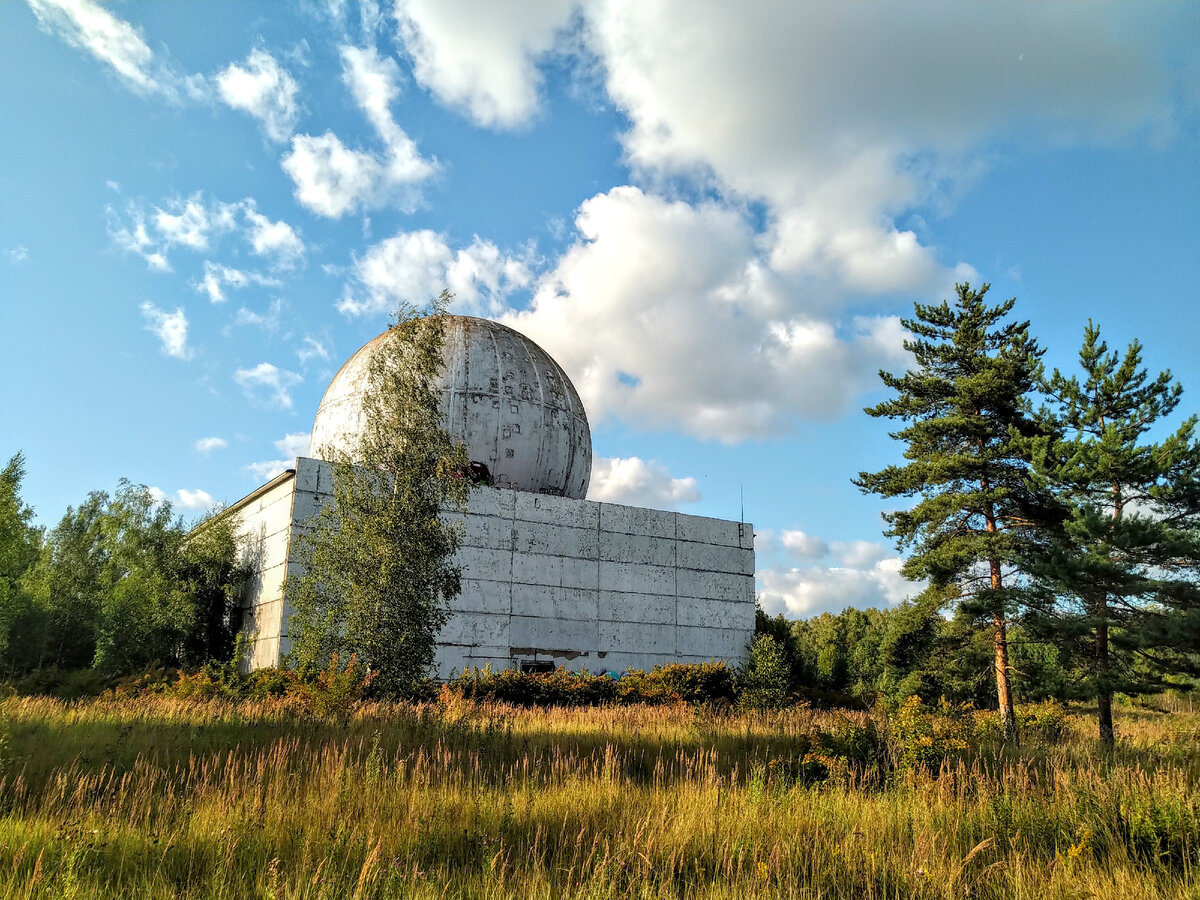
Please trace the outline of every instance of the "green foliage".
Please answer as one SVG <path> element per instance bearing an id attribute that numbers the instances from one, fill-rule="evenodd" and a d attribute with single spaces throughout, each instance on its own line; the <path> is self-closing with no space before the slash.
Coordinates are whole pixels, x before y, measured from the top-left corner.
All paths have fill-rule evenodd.
<path id="1" fill-rule="evenodd" d="M 239 562 L 235 538 L 236 520 L 224 515 L 208 523 L 195 538 L 188 536 L 180 519 L 174 517 L 169 503 L 157 501 L 147 488 L 122 481 L 114 495 L 95 491 L 76 509 L 71 507 L 47 537 L 19 581 L 20 603 L 6 606 L 3 664 L 10 678 L 19 678 L 42 669 L 73 671 L 94 667 L 101 681 L 140 672 L 155 664 L 196 666 L 211 658 L 227 656 L 236 630 L 236 594 L 247 574 Z"/>
<path id="2" fill-rule="evenodd" d="M 1008 680 L 1006 628 L 1012 609 L 1012 587 L 1004 585 L 1005 569 L 1014 566 L 1022 555 L 1033 500 L 1027 488 L 1028 452 L 1021 439 L 1035 434 L 1027 397 L 1040 377 L 1042 352 L 1029 333 L 1029 322 L 1004 322 L 1016 301 L 1010 300 L 993 307 L 985 303 L 986 283 L 978 291 L 960 283 L 954 304 L 915 305 L 915 318 L 902 321 L 914 337 L 904 345 L 914 356 L 916 368 L 900 376 L 881 371 L 881 379 L 897 396 L 865 410 L 870 416 L 901 420 L 903 426 L 892 436 L 905 444 L 906 464 L 860 474 L 855 483 L 865 492 L 888 498 L 919 498 L 915 504 L 884 515 L 899 548 L 908 553 L 902 572 L 911 580 L 926 579 L 935 591 L 956 591 L 965 610 L 989 618 L 994 631 L 998 703 L 1011 723 L 1012 695 Z"/>
<path id="3" fill-rule="evenodd" d="M 355 655 L 351 655 L 345 666 L 341 665 L 339 657 L 334 653 L 325 668 L 320 671 L 314 679 L 304 680 L 294 677 L 288 686 L 288 692 L 297 696 L 309 713 L 321 721 L 344 724 L 355 706 L 363 699 L 375 678 L 375 673 L 360 663 Z"/>
<path id="4" fill-rule="evenodd" d="M 32 525 L 33 510 L 24 503 L 20 496 L 20 488 L 25 475 L 24 454 L 16 453 L 0 473 L 0 659 L 8 659 L 12 636 L 21 637 L 23 623 L 27 627 L 34 613 L 26 579 L 27 574 L 37 561 L 41 550 L 42 531 Z"/>
<path id="5" fill-rule="evenodd" d="M 897 764 L 900 770 L 922 768 L 935 775 L 944 763 L 960 758 L 969 747 L 974 723 L 969 706 L 956 706 L 944 702 L 938 706 L 937 714 L 928 713 L 919 697 L 914 696 L 907 699 L 891 718 L 890 727 L 891 737 L 897 752 Z"/>
<path id="6" fill-rule="evenodd" d="M 657 705 L 675 703 L 698 704 L 729 704 L 734 698 L 734 680 L 730 671 L 723 663 L 701 663 L 697 664 L 671 664 L 656 666 L 649 672 L 635 669 L 629 670 L 618 679 L 605 674 L 592 674 L 585 671 L 576 672 L 562 668 L 546 673 L 528 673 L 513 669 L 470 669 L 447 682 L 443 689 L 443 696 L 479 701 L 488 700 L 529 707 L 574 706 L 598 706 L 612 703 Z"/>
<path id="7" fill-rule="evenodd" d="M 784 646 L 768 634 L 759 634 L 754 638 L 748 661 L 737 673 L 736 684 L 739 705 L 748 709 L 779 709 L 787 703 L 790 689 L 791 672 Z"/>
<path id="8" fill-rule="evenodd" d="M 371 363 L 364 403 L 365 423 L 356 452 L 340 457 L 333 465 L 333 500 L 319 512 L 297 544 L 304 575 L 288 580 L 288 598 L 293 607 L 291 661 L 302 670 L 319 669 L 332 654 L 356 655 L 377 674 L 376 691 L 389 696 L 408 694 L 423 684 L 432 666 L 436 636 L 447 615 L 447 601 L 460 590 L 460 569 L 452 562 L 459 545 L 459 532 L 441 518 L 444 509 L 464 506 L 469 482 L 454 475 L 468 464 L 464 447 L 453 444 L 441 423 L 438 397 L 432 386 L 442 364 L 443 316 L 451 296 L 444 292 L 428 315 L 399 314 Z"/>
<path id="9" fill-rule="evenodd" d="M 1141 346 L 1135 341 L 1121 354 L 1109 351 L 1097 327 L 1089 321 L 1079 356 L 1082 378 L 1055 371 L 1043 384 L 1050 403 L 1041 413 L 1045 436 L 1030 442 L 1035 449 L 1037 483 L 1044 496 L 1043 540 L 1031 549 L 1024 564 L 1031 577 L 1028 624 L 1034 634 L 1061 647 L 1077 664 L 1078 681 L 1098 702 L 1100 736 L 1108 745 L 1113 742 L 1112 697 L 1117 692 L 1140 692 L 1162 687 L 1164 676 L 1196 669 L 1200 614 L 1200 447 L 1194 436 L 1196 417 L 1189 418 L 1161 442 L 1148 442 L 1146 434 L 1177 407 L 1183 391 L 1167 371 L 1151 379 L 1142 364 Z"/>
<path id="10" fill-rule="evenodd" d="M 649 673 L 634 668 L 624 672 L 618 685 L 618 696 L 624 702 L 651 703 L 721 704 L 733 702 L 735 696 L 734 673 L 721 661 L 689 664 L 675 663 L 654 666 Z"/>

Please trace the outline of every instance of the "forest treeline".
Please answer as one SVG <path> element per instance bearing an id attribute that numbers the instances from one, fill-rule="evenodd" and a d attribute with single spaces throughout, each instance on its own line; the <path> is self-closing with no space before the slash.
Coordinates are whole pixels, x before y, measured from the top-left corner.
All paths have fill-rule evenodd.
<path id="1" fill-rule="evenodd" d="M 0 473 L 0 678 L 37 690 L 87 693 L 115 680 L 157 666 L 196 668 L 212 660 L 231 659 L 239 626 L 236 596 L 249 573 L 241 564 L 233 519 L 217 516 L 191 531 L 167 501 L 159 501 L 147 487 L 122 481 L 115 492 L 95 491 L 48 530 L 33 525 L 34 512 L 21 498 L 20 489 L 25 473 L 24 455 L 18 452 Z"/>

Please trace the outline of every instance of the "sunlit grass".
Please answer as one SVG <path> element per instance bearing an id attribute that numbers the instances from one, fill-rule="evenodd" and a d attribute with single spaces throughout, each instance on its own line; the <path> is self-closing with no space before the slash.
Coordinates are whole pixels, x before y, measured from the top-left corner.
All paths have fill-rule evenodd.
<path id="1" fill-rule="evenodd" d="M 744 717 L 677 707 L 538 710 L 469 705 L 363 705 L 345 727 L 312 722 L 286 701 L 233 704 L 152 698 L 67 705 L 44 699 L 11 699 L 2 704 L 8 735 L 0 797 L 0 897 L 514 897 L 921 897 L 1136 898 L 1199 897 L 1200 811 L 1200 714 L 1133 709 L 1122 717 L 1122 743 L 1113 755 L 1101 755 L 1085 717 L 1069 718 L 1066 736 L 1050 743 L 1027 739 L 1019 753 L 985 745 L 934 774 L 919 771 L 866 780 L 852 771 L 834 782 L 812 781 L 796 766 L 820 731 L 831 732 L 847 719 L 864 724 L 868 715 L 793 711 Z"/>

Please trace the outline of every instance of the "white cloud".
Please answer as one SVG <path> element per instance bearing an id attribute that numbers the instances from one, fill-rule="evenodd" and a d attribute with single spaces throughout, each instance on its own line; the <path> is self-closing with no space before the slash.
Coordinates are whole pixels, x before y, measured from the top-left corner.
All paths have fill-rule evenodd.
<path id="1" fill-rule="evenodd" d="M 619 187 L 585 201 L 575 222 L 580 238 L 538 283 L 530 309 L 502 318 L 544 346 L 567 370 L 595 421 L 615 415 L 638 426 L 659 429 L 677 428 L 696 436 L 730 442 L 788 432 L 796 416 L 818 418 L 834 417 L 852 406 L 861 390 L 877 385 L 877 369 L 904 363 L 903 330 L 894 317 L 835 318 L 810 298 L 808 286 L 772 269 L 752 228 L 739 211 L 716 201 L 692 205 L 651 195 L 632 187 Z"/>
<path id="2" fill-rule="evenodd" d="M 204 491 L 199 489 L 193 491 L 185 489 L 178 489 L 174 495 L 169 495 L 159 487 L 151 486 L 148 490 L 155 503 L 170 502 L 174 507 L 192 510 L 210 510 L 218 504 L 211 495 Z"/>
<path id="3" fill-rule="evenodd" d="M 229 441 L 217 436 L 211 436 L 198 439 L 194 446 L 196 451 L 203 454 L 208 454 L 214 450 L 227 448 Z"/>
<path id="4" fill-rule="evenodd" d="M 27 0 L 42 27 L 58 36 L 71 45 L 84 50 L 109 67 L 129 88 L 142 95 L 159 94 L 171 99 L 177 99 L 175 77 L 163 69 L 156 60 L 153 52 L 133 26 L 116 17 L 93 0 Z"/>
<path id="5" fill-rule="evenodd" d="M 298 86 L 291 74 L 278 63 L 273 56 L 261 49 L 254 49 L 248 56 L 244 65 L 231 64 L 215 76 L 221 98 L 232 108 L 246 112 L 260 121 L 267 136 L 275 142 L 285 142 L 291 135 L 300 112 L 297 102 Z"/>
<path id="6" fill-rule="evenodd" d="M 632 123 L 623 140 L 631 164 L 650 179 L 681 174 L 714 183 L 725 195 L 752 198 L 766 205 L 768 255 L 775 269 L 831 282 L 844 293 L 932 293 L 946 280 L 947 272 L 914 232 L 896 225 L 896 215 L 919 205 L 944 203 L 984 169 L 988 144 L 1004 133 L 1042 141 L 1095 140 L 1170 127 L 1165 72 L 1148 51 L 1146 22 L 1164 18 L 1158 11 L 1111 5 L 1090 8 L 1086 15 L 1070 4 L 907 4 L 766 2 L 748 5 L 705 0 L 665 0 L 653 3 L 613 0 L 583 5 L 587 40 L 603 64 L 608 93 Z"/>
<path id="7" fill-rule="evenodd" d="M 183 309 L 179 308 L 173 313 L 168 313 L 148 301 L 142 303 L 140 308 L 148 330 L 156 334 L 162 343 L 162 351 L 170 356 L 184 360 L 190 359 L 193 354 L 187 345 L 188 323 Z"/>
<path id="8" fill-rule="evenodd" d="M 281 284 L 279 280 L 256 272 L 241 270 L 219 264 L 212 261 L 205 261 L 203 278 L 195 287 L 200 292 L 206 294 L 212 303 L 220 303 L 226 299 L 224 288 L 229 287 L 240 289 L 252 284 L 269 287 L 277 287 Z"/>
<path id="9" fill-rule="evenodd" d="M 307 431 L 303 433 L 289 433 L 273 443 L 276 449 L 284 458 L 259 461 L 249 464 L 243 468 L 259 482 L 266 482 L 287 469 L 295 467 L 296 457 L 308 456 L 311 436 Z"/>
<path id="10" fill-rule="evenodd" d="M 176 493 L 175 505 L 189 510 L 208 510 L 215 506 L 216 502 L 212 496 L 206 492 L 199 489 L 192 491 L 185 489 L 179 489 Z"/>
<path id="11" fill-rule="evenodd" d="M 312 360 L 317 359 L 327 362 L 330 358 L 329 350 L 319 341 L 309 336 L 305 336 L 302 340 L 303 346 L 295 352 L 301 364 L 306 364 Z"/>
<path id="12" fill-rule="evenodd" d="M 293 137 L 291 151 L 283 156 L 282 167 L 295 183 L 295 198 L 313 212 L 333 219 L 351 212 L 382 207 L 394 203 L 408 209 L 416 203 L 418 185 L 436 170 L 435 164 L 421 156 L 415 144 L 393 118 L 389 106 L 399 92 L 400 69 L 392 59 L 379 56 L 375 48 L 342 47 L 343 81 L 383 142 L 382 154 L 348 148 L 331 130 L 319 136 L 299 135 Z"/>
<path id="13" fill-rule="evenodd" d="M 156 208 L 151 220 L 159 237 L 167 246 L 179 244 L 197 250 L 207 250 L 211 235 L 231 231 L 236 225 L 237 205 L 217 201 L 206 203 L 201 193 L 197 192 L 185 201 L 169 201 L 166 209 Z"/>
<path id="14" fill-rule="evenodd" d="M 287 469 L 292 467 L 294 460 L 268 460 L 251 463 L 243 468 L 253 476 L 257 482 L 267 482 Z"/>
<path id="15" fill-rule="evenodd" d="M 296 230 L 285 221 L 274 221 L 258 212 L 256 200 L 248 197 L 238 202 L 223 202 L 197 191 L 185 200 L 173 198 L 150 210 L 136 203 L 128 203 L 123 214 L 110 205 L 106 209 L 109 237 L 118 248 L 142 256 L 153 270 L 172 271 L 166 253 L 174 247 L 185 247 L 198 252 L 208 252 L 219 237 L 229 233 L 239 234 L 254 255 L 265 258 L 273 270 L 290 269 L 302 262 L 306 248 Z M 224 299 L 223 286 L 244 287 L 249 284 L 276 286 L 280 283 L 271 277 L 226 266 L 206 260 L 204 279 L 198 287 L 215 303 Z"/>
<path id="16" fill-rule="evenodd" d="M 771 539 L 758 555 L 760 563 L 769 564 L 757 572 L 758 592 L 767 613 L 806 618 L 825 612 L 839 612 L 848 607 L 891 607 L 919 594 L 925 584 L 908 582 L 901 574 L 902 560 L 886 546 L 868 541 L 828 542 L 799 531 L 785 531 L 780 538 L 791 558 L 804 564 L 797 566 L 779 565 L 771 567 Z M 760 542 L 756 533 L 756 548 Z"/>
<path id="17" fill-rule="evenodd" d="M 149 234 L 143 213 L 131 208 L 129 212 L 130 224 L 122 224 L 120 215 L 110 205 L 106 210 L 108 234 L 110 238 L 117 247 L 125 251 L 141 256 L 152 270 L 163 272 L 171 271 L 171 267 L 164 253 L 157 247 L 157 243 Z"/>
<path id="18" fill-rule="evenodd" d="M 427 230 L 399 233 L 372 246 L 363 257 L 355 261 L 353 277 L 338 305 L 339 310 L 348 315 L 375 313 L 406 305 L 420 306 L 445 288 L 455 293 L 455 310 L 496 314 L 504 309 L 504 299 L 514 290 L 527 286 L 533 276 L 523 259 L 502 253 L 495 245 L 476 236 L 469 247 L 452 250 L 443 235 Z"/>
<path id="19" fill-rule="evenodd" d="M 257 327 L 269 332 L 273 332 L 277 330 L 280 324 L 283 301 L 279 298 L 275 298 L 266 312 L 258 313 L 244 307 L 239 308 L 234 320 L 237 325 Z"/>
<path id="20" fill-rule="evenodd" d="M 661 464 L 654 461 L 644 461 L 638 457 L 620 458 L 597 457 L 593 461 L 588 500 L 628 504 L 660 509 L 677 509 L 679 505 L 699 501 L 701 496 L 694 477 L 676 478 Z"/>
<path id="21" fill-rule="evenodd" d="M 804 560 L 818 559 L 828 554 L 830 549 L 828 543 L 820 538 L 811 536 L 800 530 L 785 530 L 780 536 L 781 543 L 794 557 Z"/>
<path id="22" fill-rule="evenodd" d="M 306 456 L 309 452 L 311 437 L 309 432 L 302 433 L 288 433 L 281 439 L 274 442 L 276 448 L 283 456 L 291 458 Z"/>
<path id="23" fill-rule="evenodd" d="M 477 123 L 488 127 L 509 128 L 526 123 L 537 111 L 540 80 L 535 61 L 554 47 L 556 33 L 568 24 L 574 5 L 573 0 L 539 0 L 535 2 L 504 3 L 482 0 L 400 0 L 395 11 L 401 39 L 413 63 L 414 74 L 418 82 L 431 90 L 442 102 L 463 110 Z"/>
<path id="24" fill-rule="evenodd" d="M 7 256 L 12 263 L 20 263 L 26 260 L 29 254 L 28 248 L 23 245 L 19 245 L 7 251 Z"/>
<path id="25" fill-rule="evenodd" d="M 302 382 L 303 378 L 298 374 L 263 361 L 253 368 L 236 370 L 234 380 L 241 386 L 248 396 L 260 402 L 270 402 L 282 408 L 292 408 L 291 389 Z"/>
<path id="26" fill-rule="evenodd" d="M 281 220 L 274 222 L 262 214 L 258 213 L 253 200 L 246 199 L 243 203 L 243 215 L 247 230 L 246 237 L 255 255 L 271 258 L 277 268 L 294 268 L 303 258 L 305 251 L 305 245 L 291 225 Z"/>

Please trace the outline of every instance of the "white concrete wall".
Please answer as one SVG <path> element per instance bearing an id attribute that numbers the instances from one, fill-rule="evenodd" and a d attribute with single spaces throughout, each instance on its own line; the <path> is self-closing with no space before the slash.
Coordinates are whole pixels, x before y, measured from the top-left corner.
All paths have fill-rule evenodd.
<path id="1" fill-rule="evenodd" d="M 233 506 L 230 510 L 240 517 L 241 552 L 242 561 L 252 569 L 252 576 L 243 590 L 242 600 L 244 628 L 251 634 L 249 668 L 259 668 L 275 665 L 280 657 L 281 626 L 285 626 L 283 593 L 292 533 L 294 478 L 282 479 Z"/>
<path id="2" fill-rule="evenodd" d="M 437 668 L 442 678 L 471 666 L 502 668 L 524 661 L 543 661 L 596 672 L 643 668 L 666 662 L 695 662 L 720 659 L 736 664 L 745 659 L 754 628 L 754 558 L 752 525 L 684 514 L 493 488 L 472 489 L 467 512 L 446 514 L 464 530 L 459 560 L 463 570 L 462 591 L 451 603 L 451 616 L 439 637 Z M 302 458 L 286 491 L 295 493 L 290 529 L 283 526 L 263 497 L 256 501 L 263 514 L 241 512 L 246 533 L 271 535 L 277 544 L 295 532 L 332 490 L 329 464 Z M 273 665 L 289 646 L 281 576 L 259 579 L 263 588 L 251 599 L 251 619 L 257 628 L 253 666 Z M 262 544 L 273 548 L 263 559 L 283 561 L 287 554 L 268 538 Z"/>

